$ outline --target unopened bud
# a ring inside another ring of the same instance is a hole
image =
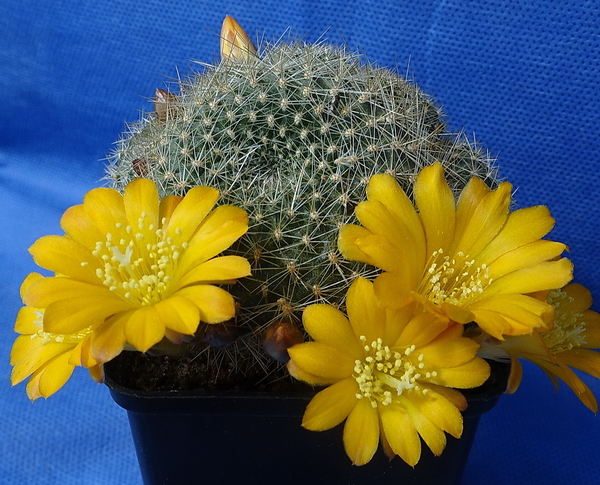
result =
[[[263,337],[263,347],[266,353],[274,359],[282,363],[287,363],[290,358],[287,349],[295,345],[303,342],[303,335],[296,325],[287,318],[283,318],[269,326],[266,330]]]
[[[172,115],[173,107],[173,103],[176,97],[172,94],[165,90],[158,88],[155,91],[153,102],[155,115],[161,121],[165,121],[168,116]]]
[[[144,177],[148,174],[148,170],[147,161],[144,159],[139,159],[139,158],[132,161],[132,166],[134,171],[138,177]]]
[[[229,16],[226,16],[223,22],[221,31],[220,46],[221,59],[247,60],[252,55],[256,55],[257,51],[251,40],[241,27],[236,20]]]
[[[230,320],[226,322],[215,324],[207,324],[204,330],[205,339],[208,344],[216,348],[224,348],[230,345],[238,339],[240,335],[239,327],[236,326],[233,320]]]

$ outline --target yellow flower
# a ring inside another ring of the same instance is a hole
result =
[[[63,386],[72,374],[74,367],[82,365],[88,368],[91,374],[96,380],[101,381],[103,376],[102,369],[89,354],[89,337],[91,332],[91,328],[86,328],[75,334],[69,335],[55,334],[44,332],[42,326],[43,310],[25,306],[19,311],[14,330],[21,335],[14,342],[10,357],[10,363],[13,367],[11,375],[11,384],[16,385],[30,376],[26,389],[28,397],[33,401],[41,397],[46,398],[53,394]],[[44,278],[36,273],[32,273],[25,278],[21,288],[22,295],[32,283]]]
[[[555,310],[553,329],[544,333],[534,332],[530,335],[511,337],[502,342],[487,338],[482,343],[482,355],[502,358],[502,353],[510,355],[512,366],[508,392],[513,393],[518,389],[523,373],[519,358],[528,360],[542,368],[558,389],[558,378],[565,382],[575,393],[585,406],[594,412],[598,413],[598,404],[593,393],[571,368],[578,369],[600,379],[600,353],[593,349],[600,349],[600,315],[589,309],[592,303],[591,293],[582,285],[573,283],[559,290],[550,291],[546,298]]]
[[[414,196],[417,210],[393,177],[383,174],[373,176],[367,188],[367,200],[357,205],[356,214],[363,226],[349,225],[342,228],[339,239],[339,249],[347,259],[365,262],[385,270],[375,281],[376,293],[384,304],[397,307],[404,305],[407,299],[416,299],[428,308],[460,323],[476,322],[488,333],[499,339],[504,335],[529,334],[535,327],[543,327],[551,320],[552,306],[525,294],[564,286],[572,277],[572,263],[566,259],[557,259],[565,248],[564,244],[540,239],[552,229],[554,220],[545,206],[528,207],[509,213],[512,186],[505,182],[492,192],[476,176],[469,181],[457,201],[445,180],[442,166],[438,163],[423,169],[417,177],[414,186]]]
[[[226,321],[235,315],[235,306],[231,294],[213,284],[230,283],[251,273],[248,260],[235,256],[213,257],[222,252],[247,231],[247,214],[234,206],[220,206],[211,212],[220,192],[204,186],[192,188],[185,197],[167,196],[159,203],[156,185],[148,179],[137,179],[126,187],[123,195],[110,188],[98,188],[87,192],[83,204],[69,208],[60,220],[66,236],[44,236],[29,249],[37,264],[56,273],[55,277],[39,279],[31,284],[22,297],[26,305],[44,309],[43,331],[50,334],[77,334],[91,327],[91,355],[100,364],[110,360],[120,353],[127,343],[141,351],[146,351],[165,337],[175,342],[179,342],[184,334],[194,334],[200,321],[211,324]]]
[[[321,431],[332,428],[345,420],[343,439],[346,452],[354,464],[362,465],[370,461],[381,439],[384,449],[390,458],[397,454],[412,467],[419,461],[421,450],[420,435],[435,455],[441,454],[446,444],[446,432],[458,438],[462,433],[462,416],[459,410],[467,407],[463,395],[451,388],[471,388],[482,384],[489,376],[489,365],[476,356],[478,344],[462,336],[463,326],[415,309],[413,304],[398,310],[390,310],[378,305],[372,283],[359,277],[350,287],[347,297],[348,318],[332,306],[323,304],[310,305],[302,314],[305,328],[314,341],[298,344],[288,349],[291,359],[287,366],[292,375],[313,385],[329,385],[311,400],[304,415],[302,425],[309,430]]]

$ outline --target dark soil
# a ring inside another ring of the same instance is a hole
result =
[[[140,352],[124,351],[116,358],[105,364],[105,371],[114,382],[131,389],[149,391],[181,390],[264,391],[283,393],[307,392],[313,390],[313,388],[290,377],[283,365],[274,362],[248,369],[241,373],[225,353],[216,352],[212,354],[206,351],[177,357],[148,355]]]

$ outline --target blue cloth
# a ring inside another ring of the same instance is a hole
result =
[[[67,207],[80,202],[85,191],[102,184],[104,158],[127,122],[136,121],[138,109],[150,107],[146,99],[169,79],[190,71],[189,58],[212,62],[218,52],[218,33],[225,14],[233,15],[251,35],[274,40],[287,28],[313,42],[328,29],[328,38],[365,51],[370,59],[389,67],[397,66],[444,106],[451,128],[462,128],[498,157],[502,176],[515,184],[518,205],[547,204],[558,221],[551,237],[569,245],[577,281],[588,287],[600,303],[600,228],[599,153],[600,7],[597,1],[567,0],[560,2],[433,0],[406,2],[391,0],[266,0],[262,1],[150,0],[54,0],[4,0],[0,5],[0,223],[2,228],[0,304],[4,311],[0,333],[0,483],[5,484],[137,484],[141,481],[124,411],[114,404],[104,386],[94,384],[81,368],[60,392],[45,402],[28,403],[24,387],[10,388],[8,356],[14,337],[12,327],[20,302],[17,288],[25,275],[36,268],[26,250],[39,236],[60,233],[58,218]],[[516,395],[503,397],[499,405],[483,418],[463,483],[600,484],[600,419],[584,408],[564,384],[557,394],[541,371],[526,364],[523,385]],[[600,397],[600,383],[586,376],[585,380]]]

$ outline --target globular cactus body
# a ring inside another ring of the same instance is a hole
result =
[[[231,251],[250,259],[254,274],[230,288],[240,305],[239,325],[252,327],[255,334],[277,318],[297,317],[306,304],[321,302],[343,305],[343,297],[355,275],[368,276],[371,269],[359,263],[345,261],[336,249],[339,226],[354,221],[354,207],[365,198],[365,186],[373,173],[392,173],[409,195],[415,174],[424,166],[441,160],[452,188],[460,191],[470,177],[476,174],[492,187],[496,182],[496,173],[488,158],[465,139],[448,134],[438,108],[419,89],[394,72],[370,64],[360,56],[341,47],[292,41],[263,46],[259,54],[226,58],[217,65],[204,65],[204,71],[181,83],[175,92],[157,91],[154,112],[132,127],[111,157],[108,173],[114,187],[121,189],[133,178],[142,176],[154,179],[163,194],[181,194],[194,185],[208,185],[221,190],[221,203],[243,207],[250,216],[250,230]]]

